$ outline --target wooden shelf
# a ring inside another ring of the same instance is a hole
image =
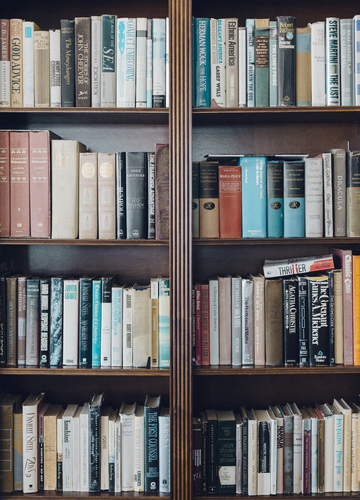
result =
[[[124,500],[128,498],[130,499],[139,498],[150,498],[153,500],[164,498],[169,498],[170,494],[161,494],[153,495],[148,493],[124,492],[118,493],[103,491],[97,493],[77,492],[48,491],[47,491],[36,492],[38,493],[25,494],[21,492],[9,493],[2,493],[1,497],[2,500],[19,499],[31,498],[33,500],[42,500],[45,498],[66,498],[66,500],[75,500],[85,498],[90,498],[93,500],[100,500],[117,497]]]
[[[22,376],[27,375],[56,376],[70,376],[103,377],[124,377],[169,377],[170,371],[166,369],[116,368],[81,368],[73,367],[51,368],[27,367],[22,368],[20,367],[6,367],[0,369],[0,375]]]
[[[326,498],[333,499],[337,498],[342,499],[353,499],[359,497],[359,493],[352,492],[348,493],[334,493],[312,494],[298,494],[286,495],[266,496],[256,497],[262,500],[271,499],[283,500],[291,498],[300,498],[303,500],[307,500],[319,498]],[[229,500],[243,498],[252,498],[247,495],[211,495],[207,496],[197,496],[193,499],[200,500],[210,499],[217,500],[225,500],[223,499]]]
[[[0,245],[51,245],[86,246],[145,246],[169,246],[169,240],[158,240],[154,239],[138,240],[103,240],[95,239],[97,240],[83,239],[50,239],[28,238],[0,238]]]
[[[246,367],[233,367],[229,365],[227,366],[202,366],[193,368],[193,376],[250,376],[270,376],[281,375],[285,376],[290,375],[315,375],[319,374],[324,375],[347,374],[360,374],[360,366],[347,366],[339,365],[331,367],[283,367],[270,367],[266,366]]]
[[[351,245],[360,243],[360,238],[342,237],[333,237],[331,238],[249,238],[229,239],[211,238],[193,239],[193,244],[197,246],[222,245],[272,245],[313,245],[317,244],[334,246],[339,245]]]

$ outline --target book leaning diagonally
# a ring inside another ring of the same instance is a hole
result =
[[[315,256],[280,260],[265,260],[263,269],[265,278],[271,278],[305,273],[325,270],[334,268],[333,256],[330,254],[328,255]]]

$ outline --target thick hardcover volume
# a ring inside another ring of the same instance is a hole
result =
[[[10,237],[10,151],[9,132],[5,131],[0,131],[0,237]]]
[[[101,333],[100,331],[101,346],[100,350],[101,356],[101,366],[106,367],[111,367],[111,291],[112,287],[113,279],[112,277],[101,277]]]
[[[20,19],[10,19],[10,77],[11,107],[23,107],[23,56],[22,58],[23,37],[22,33],[23,29],[22,25],[23,21]]]
[[[346,187],[347,209],[347,236],[352,237],[356,237],[360,236],[360,163],[360,151],[349,151],[347,154],[347,166]]]
[[[170,280],[167,278],[160,278],[159,279],[159,368],[170,369]]]
[[[199,163],[199,174],[200,172],[199,187],[200,213],[200,238],[219,238],[219,208],[218,173],[218,162],[203,161]]]
[[[324,202],[324,237],[333,237],[333,184],[332,161],[332,156],[330,152],[326,152],[319,155],[322,159],[323,171]]]
[[[305,175],[305,165],[304,161],[284,161],[284,238],[299,237],[305,237],[305,205],[304,200],[305,190],[305,184],[304,179]]]
[[[61,98],[61,107],[75,107],[75,55],[74,22],[73,20],[61,20]]]
[[[334,149],[330,150],[332,155],[333,175],[333,192],[334,214],[334,236],[337,237],[346,236],[346,154],[344,149]]]
[[[11,224],[11,229],[10,233],[12,237],[30,237],[30,200],[29,177],[29,139],[28,132],[23,132],[10,132],[10,202]]]
[[[64,279],[63,284],[63,361],[63,365],[76,366],[78,363],[79,341],[79,279]]]
[[[101,71],[101,16],[91,16],[91,50],[90,48],[91,56],[91,107],[101,107],[101,85],[100,81]]]
[[[145,239],[147,236],[147,218],[148,214],[147,205],[147,170],[146,153],[135,152],[133,153],[126,153],[126,229],[127,239]]]
[[[219,285],[217,279],[209,279],[209,315],[210,357],[210,365],[219,365],[219,299]],[[240,342],[241,345],[241,339]],[[241,348],[240,351],[241,354]],[[241,365],[241,359],[240,362]]]
[[[254,32],[255,28],[255,19],[246,19],[247,41],[247,107],[255,107],[255,44],[254,40],[255,40]]]
[[[136,97],[136,107],[146,107],[146,94],[147,84],[146,79],[147,57],[147,18],[142,18],[138,17],[136,21],[136,69],[135,73],[136,77],[136,89],[135,93]]]
[[[40,367],[49,367],[49,355],[50,333],[50,278],[41,278],[40,281],[40,340],[39,357],[39,361]]]
[[[334,271],[330,271],[327,273],[328,277],[329,295],[328,309],[329,341],[329,362],[330,366],[335,366],[335,292],[334,275]]]
[[[210,56],[210,19],[206,18],[193,18],[193,80],[193,103],[194,107],[210,107],[210,89],[211,85],[210,76],[210,69],[211,65]]]
[[[208,423],[207,432],[207,452],[208,474],[208,494],[212,495],[217,493],[218,489],[218,474],[217,459],[218,455],[217,451],[218,441],[218,432],[217,415],[215,410],[206,410],[205,412]]]
[[[209,350],[209,288],[208,284],[200,284],[201,304],[201,358],[201,365],[210,365]]]
[[[116,239],[126,239],[126,175],[125,162],[126,156],[124,152],[119,152],[115,154],[115,166],[116,170],[115,174],[116,178],[116,186],[115,190],[116,198]]]
[[[34,60],[35,56],[34,51],[35,46],[34,35],[34,29],[39,30],[39,27],[34,22],[28,21],[22,21],[22,37],[23,43],[22,50],[23,68],[22,66],[23,76],[23,107],[34,107],[34,75],[35,69]]]
[[[100,335],[101,321],[101,279],[94,279],[92,283],[92,367],[96,368],[100,367],[100,361],[101,339]]]
[[[144,408],[145,426],[145,484],[144,491],[147,493],[153,493],[159,491],[159,422],[160,404],[161,400],[160,396],[155,397],[147,396],[146,397]]]
[[[242,278],[238,276],[231,278],[231,300],[232,306],[231,329],[231,333],[232,351],[231,356],[232,366],[241,366],[242,358],[241,331],[242,318],[241,317],[241,301],[242,303],[241,288]],[[210,306],[210,291],[211,281],[209,281],[209,308]],[[213,297],[211,294],[211,298],[213,301]],[[211,357],[210,359],[210,365],[211,363]],[[210,321],[210,314],[209,319]]]
[[[49,31],[34,31],[34,89],[35,107],[50,107],[50,50]]]
[[[268,366],[281,366],[283,362],[283,305],[282,284],[282,280],[265,280],[265,356],[265,364]]]
[[[278,102],[279,106],[294,106],[296,102],[295,87],[295,62],[296,58],[295,49],[295,18],[291,16],[277,16],[278,28]]]
[[[115,194],[115,153],[98,153],[98,217],[99,239],[115,239],[116,233],[116,217]]]
[[[333,105],[337,106],[340,105],[340,48],[339,25],[339,18],[331,17],[326,19],[325,24],[325,51],[326,83],[326,105]]]
[[[91,355],[92,339],[92,279],[88,277],[83,277],[79,279],[79,367],[90,367],[92,359]]]
[[[52,238],[57,239],[73,239],[78,237],[79,187],[79,154],[87,149],[84,145],[75,140],[51,140],[52,152]]]
[[[133,368],[149,368],[151,365],[151,290],[150,286],[140,286],[134,285],[133,290],[133,305],[134,309],[133,320]]]
[[[39,395],[35,396],[31,394],[23,403],[22,407],[23,411],[23,493],[34,493],[38,491],[39,485],[39,477],[38,473],[39,469],[39,452],[38,429],[38,415],[43,403],[45,393],[40,393]]]
[[[89,404],[89,425],[90,433],[89,468],[90,473],[89,478],[89,492],[100,492],[100,477],[101,472],[100,463],[100,451],[101,447],[100,438],[100,429],[101,407],[104,398],[104,394],[96,395],[94,394],[91,398]]]
[[[340,19],[339,24],[339,32],[340,46],[341,54],[339,51],[340,65],[341,65],[340,72],[340,100],[342,106],[350,106],[355,104],[354,99],[354,54],[353,19]]]
[[[310,366],[330,366],[330,350],[329,327],[329,281],[327,276],[308,277],[308,308],[309,312],[308,316],[309,332],[309,354]]]
[[[238,19],[233,18],[225,20],[225,62],[226,84],[226,107],[238,107],[239,99],[239,77],[238,70],[239,72],[238,50]]]
[[[144,492],[144,435],[145,431],[144,418],[144,405],[137,405],[135,410],[134,429],[134,491],[139,492]]]
[[[0,432],[2,437],[1,442],[2,442],[1,451],[1,478],[0,493],[9,493],[14,491],[14,479],[15,481],[13,456],[14,448],[14,412],[18,410],[21,406],[21,396],[9,394],[5,398],[0,404]]]
[[[98,204],[98,153],[80,153],[79,158],[79,239],[96,239],[98,235],[98,212],[97,208]]]
[[[311,30],[310,26],[305,28],[296,28],[296,106],[311,106]]]
[[[360,365],[360,255],[353,255],[353,353],[354,365]]]
[[[270,475],[272,447],[271,436],[271,420],[267,410],[255,410],[254,413],[257,419],[258,427],[258,490],[257,495],[270,495],[271,485]]]
[[[44,490],[57,490],[57,448],[56,444],[57,428],[57,419],[63,409],[61,405],[51,405],[47,410],[44,416],[44,468]]]
[[[218,493],[235,494],[236,486],[236,423],[233,411],[217,411],[218,433],[217,465],[218,469]]]
[[[26,309],[27,312],[26,317],[26,366],[39,366],[39,341],[40,319],[39,314],[40,292],[40,280],[37,278],[28,278],[26,284],[26,298],[27,302]]]
[[[136,55],[136,18],[118,18],[117,35],[117,86],[116,103],[117,107],[135,107],[135,77]]]
[[[316,238],[324,236],[324,207],[323,184],[323,175],[322,158],[317,157],[315,158],[305,158],[305,235],[307,238],[314,237]]]
[[[299,331],[299,366],[309,366],[309,328],[308,321],[309,313],[308,290],[308,282],[307,277],[301,276],[297,276],[298,284],[298,309]]]
[[[46,238],[50,238],[50,217],[51,213],[50,204],[50,133],[47,131],[29,131],[29,139],[30,161],[29,165],[30,173],[30,231],[31,237]]]
[[[23,276],[19,276],[17,279],[17,362],[19,367],[26,365],[26,301],[26,282],[27,278]]]
[[[311,102],[312,106],[325,106],[325,21],[320,21],[311,24],[311,76],[312,74],[311,83],[311,96],[312,98]]]
[[[267,168],[266,161],[266,157],[258,156],[246,157],[241,158],[240,163],[242,171],[242,236],[245,238],[265,238],[267,233],[266,226],[266,172]]]
[[[255,103],[256,107],[265,107],[269,106],[269,31],[270,23],[269,19],[255,19],[255,29],[254,33],[255,39]]]
[[[169,239],[169,160],[169,144],[155,144],[155,235],[156,239]]]
[[[265,306],[264,302],[265,286],[265,278],[261,275],[256,276],[252,276],[253,282],[253,303],[254,325],[254,365],[265,365]]]
[[[344,364],[344,347],[343,314],[343,277],[342,279],[343,269],[337,269],[333,270],[334,282],[334,333],[335,355],[335,364]]]
[[[7,306],[7,317],[6,321],[7,325],[6,350],[6,366],[16,366],[17,362],[17,277],[6,277],[7,290],[6,294]]]
[[[54,367],[61,366],[62,360],[62,317],[63,295],[63,277],[51,277],[51,288],[50,295],[51,299],[50,316],[50,366]]]
[[[284,460],[284,421],[283,416],[281,412],[277,406],[269,406],[269,414],[271,418],[276,420],[277,424],[276,441],[277,441],[276,460],[276,484],[275,491],[278,495],[283,493],[283,476],[284,470],[283,466]]]
[[[115,107],[116,99],[116,35],[117,19],[116,15],[101,15],[101,35],[102,39],[101,48],[101,107]]]
[[[10,91],[11,87],[10,82],[11,82],[10,75],[10,19],[0,19],[0,87],[0,107],[10,107]]]
[[[61,80],[60,41],[60,29],[49,29],[49,48],[50,70],[50,107],[61,107]]]
[[[76,107],[91,107],[91,21],[90,17],[76,17],[74,25],[75,35],[74,33],[75,43],[75,97]]]
[[[278,106],[278,78],[277,69],[278,61],[277,63],[278,53],[278,30],[277,21],[270,21],[269,40],[269,74],[270,79],[269,100],[269,106]],[[240,36],[240,29],[239,31],[239,38]]]
[[[253,305],[253,279],[242,279],[242,365],[247,366],[252,366],[254,363],[254,328]]]
[[[193,416],[192,421],[192,437],[193,441],[192,450],[192,464],[193,470],[192,474],[193,488],[193,495],[202,495],[202,429],[201,416]]]
[[[284,343],[284,366],[298,366],[299,362],[299,330],[298,297],[298,282],[293,278],[283,280],[283,321]]]
[[[218,277],[219,289],[219,365],[231,365],[231,279],[230,275],[225,277]]]
[[[153,18],[153,25],[153,83],[152,100],[154,108],[165,107],[166,95],[166,63],[165,59],[166,45],[166,23],[165,19],[161,19]],[[208,92],[210,96],[210,75],[208,75]],[[207,71],[210,72],[210,63],[207,66]],[[207,44],[207,49],[210,47]],[[208,32],[209,34],[209,27]]]
[[[267,236],[270,238],[283,237],[284,231],[284,207],[283,184],[283,161],[269,161],[267,164]]]
[[[219,166],[219,206],[220,238],[241,238],[242,234],[241,221],[242,223],[241,206],[241,166],[228,167],[224,166]]]
[[[155,219],[156,214],[155,209],[155,152],[149,153],[147,155],[147,172],[148,184],[147,188],[148,210],[148,239],[155,239],[156,226]]]

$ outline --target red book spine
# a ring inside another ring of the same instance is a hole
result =
[[[202,356],[202,365],[210,365],[209,340],[209,285],[204,283],[201,287],[201,334]]]
[[[310,494],[311,490],[311,432],[307,430],[304,430],[303,444],[304,448],[303,459],[303,489],[302,494]]]
[[[10,237],[10,177],[9,132],[5,131],[0,131],[0,237]]]
[[[229,167],[227,166],[219,166],[219,208],[220,230],[220,238],[241,238],[242,232],[241,197],[241,166],[235,166]]]
[[[11,237],[30,237],[30,200],[29,177],[29,143],[28,132],[24,131],[20,132],[10,132],[10,193]]]
[[[30,231],[31,237],[46,238],[50,238],[50,163],[49,140],[49,131],[29,131],[29,137],[30,159]]]
[[[195,315],[196,319],[196,365],[201,367],[202,363],[202,349],[201,330],[202,322],[201,299],[201,285],[196,285],[195,293],[196,309]]]

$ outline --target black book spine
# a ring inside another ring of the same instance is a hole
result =
[[[147,227],[148,223],[147,196],[147,174],[146,153],[136,152],[134,153],[126,153],[126,229],[127,239],[146,239],[148,234]]]
[[[278,98],[279,106],[296,106],[295,83],[295,59],[296,55],[295,48],[295,18],[291,16],[277,16],[278,32]]]
[[[155,239],[155,153],[147,153],[147,158],[148,170],[147,174],[148,178],[148,239]]]
[[[310,357],[310,366],[329,366],[330,362],[329,320],[329,285],[327,277],[323,279],[309,279],[309,296],[308,300],[309,304],[309,321],[310,343],[309,347]]]
[[[90,465],[89,492],[99,492],[101,485],[100,481],[101,477],[100,458],[101,449],[100,442],[100,422],[101,410],[100,406],[93,406],[90,402],[89,409],[90,433]]]
[[[242,446],[242,493],[247,496],[248,492],[248,418],[243,415],[243,423]]]
[[[74,20],[61,20],[61,39],[60,43],[61,57],[61,107],[75,107],[75,55],[74,32]]]
[[[193,495],[202,495],[202,425],[200,417],[193,417],[193,429],[192,427],[193,435],[193,448],[192,452],[193,464]]]
[[[78,107],[91,107],[91,46],[90,25],[91,21],[90,17],[81,17],[79,18],[75,18],[75,83],[76,105]]]
[[[145,407],[144,409],[145,425],[145,482],[144,489],[145,493],[153,493],[159,491],[159,427],[158,423],[159,411],[159,407]]]
[[[40,367],[45,367],[49,366],[49,352],[50,330],[50,278],[40,279],[40,362],[39,360]]]
[[[298,290],[297,281],[293,279],[285,279],[283,282],[283,293],[284,315],[284,319],[283,323],[284,327],[284,362],[285,366],[297,366],[299,363],[299,347],[298,302]]]
[[[218,490],[217,483],[217,438],[218,434],[217,429],[217,420],[208,420],[208,471],[207,475],[208,479],[208,494],[212,495],[217,494]]]
[[[269,429],[268,422],[264,421],[260,421],[258,429],[259,434],[258,439],[258,454],[259,452],[258,463],[259,464],[258,471],[260,473],[270,473],[270,433]]]
[[[329,311],[329,360],[330,366],[335,366],[335,315],[334,292],[334,273],[331,271],[328,272],[329,296],[329,307],[328,305]]]
[[[202,425],[202,494],[207,494],[207,459],[208,455],[207,448],[208,444],[207,435],[208,422],[203,420]]]
[[[79,304],[79,367],[91,367],[92,353],[91,347],[92,345],[92,282],[91,278],[80,278],[79,283],[80,283]]]
[[[58,491],[62,491],[62,461],[58,460],[57,463],[57,489]]]
[[[7,291],[6,276],[0,276],[0,367],[6,366],[6,362],[7,358],[6,350],[7,342],[6,344],[7,330]]]
[[[116,239],[126,239],[126,181],[125,158],[125,152],[120,152],[116,154]]]
[[[114,492],[115,490],[115,463],[109,463],[109,492]]]
[[[298,277],[298,295],[299,327],[299,366],[306,367],[304,366],[309,366],[309,340],[308,317],[308,280],[304,277]]]

